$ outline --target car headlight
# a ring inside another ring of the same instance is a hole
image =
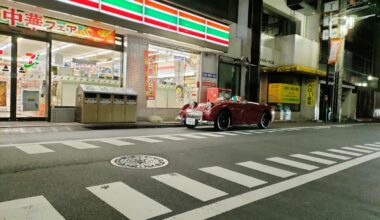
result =
[[[207,102],[205,108],[206,110],[210,110],[213,106],[211,102]]]

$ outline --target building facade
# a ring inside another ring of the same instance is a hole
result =
[[[218,72],[220,56],[235,50],[236,46],[241,46],[239,40],[230,35],[232,22],[206,15],[172,4],[149,0],[114,1],[106,0],[67,0],[39,1],[27,0],[13,1],[1,0],[0,5],[1,14],[0,23],[0,120],[46,119],[52,121],[72,121],[74,116],[76,89],[80,84],[131,88],[138,93],[138,120],[144,120],[153,115],[157,115],[167,120],[174,120],[181,106],[191,101],[205,101],[207,88],[218,86]],[[228,55],[235,58],[240,56],[239,51]]]

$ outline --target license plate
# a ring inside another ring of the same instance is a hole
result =
[[[196,121],[195,118],[186,118],[186,124],[189,125],[196,125]]]

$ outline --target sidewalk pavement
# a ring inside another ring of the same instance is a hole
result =
[[[77,131],[111,129],[127,129],[150,128],[157,128],[180,127],[184,126],[178,121],[167,121],[159,123],[154,123],[142,121],[135,123],[114,123],[92,124],[83,124],[75,122],[65,123],[52,123],[44,121],[19,121],[15,122],[0,122],[0,135],[9,134],[16,134],[39,133],[60,132]],[[333,125],[337,123],[324,123],[320,121],[310,122],[283,121],[275,121],[271,126],[271,128],[294,127],[314,126],[329,125]],[[350,123],[357,123],[359,122],[354,122],[346,122],[341,124]]]

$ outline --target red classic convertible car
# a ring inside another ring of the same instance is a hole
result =
[[[181,121],[187,128],[194,128],[200,124],[212,124],[216,130],[226,131],[229,127],[234,126],[247,124],[248,125],[257,124],[261,129],[267,128],[274,119],[274,111],[272,107],[265,104],[254,103],[254,102],[241,101],[237,99],[229,99],[230,96],[226,93],[223,97],[219,97],[216,101],[210,101],[206,103],[193,103],[184,105],[180,111],[179,116],[180,114]]]

